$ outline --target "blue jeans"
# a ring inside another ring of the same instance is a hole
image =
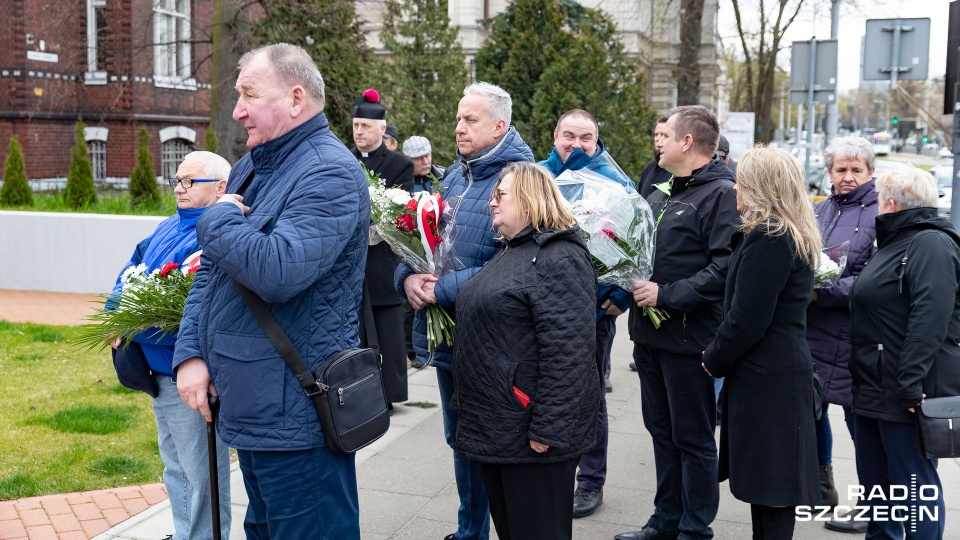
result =
[[[641,403],[644,425],[652,437],[657,480],[657,487],[654,501],[655,511],[646,524],[667,535],[677,534],[684,540],[714,538],[710,525],[717,515],[719,503],[718,464],[717,448],[714,436],[716,421],[716,399],[713,378],[706,374],[701,366],[701,357],[675,354],[664,351],[651,349],[635,343],[633,354],[641,384]]]
[[[435,370],[437,374],[444,428],[444,435],[447,443],[453,451],[454,471],[460,503],[458,514],[458,529],[455,535],[455,540],[488,540],[490,526],[489,503],[483,482],[480,466],[459,453],[456,448],[456,433],[458,421],[458,413],[450,402],[454,392],[454,387],[452,371],[438,365]]]
[[[887,508],[885,515],[890,516],[889,506],[909,506],[909,511],[901,513],[909,521],[881,520],[870,520],[865,540],[901,540],[939,540],[943,538],[946,517],[942,486],[937,471],[937,460],[924,458],[919,455],[915,428],[914,424],[881,420],[855,415],[855,442],[857,473],[867,499],[861,505]],[[916,485],[918,496],[908,495],[908,501],[894,501],[880,500],[879,492],[890,495],[890,486],[906,486],[910,493]],[[934,500],[924,500],[923,494],[932,495],[932,487],[923,486],[936,486],[938,497]],[[869,496],[877,486],[878,495]]]
[[[185,404],[178,393],[176,383],[170,377],[158,376],[159,396],[152,401],[157,425],[160,456],[164,465],[163,478],[173,516],[176,540],[208,539],[212,537],[209,470],[206,431],[206,422],[202,415]],[[222,537],[228,539],[231,525],[230,466],[229,448],[217,438],[218,479],[220,492],[220,517]]]
[[[608,430],[609,431],[605,392],[601,384],[600,403],[597,419],[597,445],[591,450],[581,455],[578,464],[579,468],[576,476],[578,488],[588,491],[602,491],[605,482],[607,467]],[[604,377],[604,372],[609,370],[611,351],[616,332],[616,316],[605,315],[598,320],[596,326],[596,360],[601,379]]]
[[[239,461],[249,502],[244,522],[246,540],[275,540],[298,539],[333,540],[360,540],[358,493],[354,455],[335,454],[324,447],[300,451],[264,451],[238,450]]]
[[[833,438],[831,425],[827,414],[829,403],[823,403],[821,420],[815,420],[815,425],[817,440],[818,465],[832,465],[832,452]],[[855,435],[854,414],[851,408],[843,406],[843,410],[845,423],[852,440],[856,441]]]

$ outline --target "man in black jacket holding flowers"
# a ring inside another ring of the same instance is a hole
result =
[[[671,181],[658,184],[647,198],[656,221],[656,243],[652,279],[635,284],[632,295],[637,308],[656,307],[669,315],[657,329],[641,309],[630,310],[630,336],[634,344],[634,360],[640,374],[643,421],[653,440],[657,479],[654,513],[642,530],[618,534],[616,540],[705,539],[714,537],[710,525],[718,511],[717,450],[715,441],[716,407],[713,379],[700,368],[702,354],[719,327],[728,259],[732,253],[731,239],[739,223],[732,173],[716,154],[720,128],[714,115],[702,106],[675,107],[663,128],[665,135],[656,142],[660,166],[673,174]]]

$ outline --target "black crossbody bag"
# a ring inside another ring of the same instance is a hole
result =
[[[389,428],[389,413],[382,381],[381,362],[372,308],[365,282],[363,287],[360,329],[362,348],[345,350],[323,363],[312,373],[264,300],[239,282],[234,281],[235,287],[262,328],[317,409],[327,446],[332,451],[343,454],[353,453],[379,439]],[[253,178],[252,172],[237,191],[242,192]]]
[[[322,364],[312,373],[268,306],[257,294],[235,281],[234,285],[270,340],[274,345],[306,394],[313,402],[317,410],[328,448],[342,454],[353,453],[379,439],[389,428],[389,414],[383,386],[380,354],[373,348],[346,349]],[[365,337],[367,347],[377,347],[376,329],[373,323],[372,308],[364,286],[361,332]]]

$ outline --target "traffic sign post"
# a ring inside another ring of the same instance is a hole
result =
[[[837,61],[838,53],[837,40],[818,40],[814,38],[808,41],[792,42],[790,85],[790,104],[807,103],[808,116],[807,127],[807,145],[805,161],[805,168],[809,173],[815,117],[813,110],[814,103],[832,103],[836,102]]]
[[[930,18],[872,19],[866,21],[866,31],[864,43],[863,80],[890,80],[891,89],[897,88],[898,80],[925,80],[928,75],[930,24]]]

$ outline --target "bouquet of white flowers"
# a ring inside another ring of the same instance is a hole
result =
[[[814,288],[829,288],[835,285],[836,281],[845,268],[849,252],[850,242],[846,241],[823,249],[819,259],[818,265],[814,273]]]
[[[649,280],[653,270],[655,222],[649,204],[631,187],[625,186],[592,170],[581,169],[564,171],[556,179],[560,192],[568,203],[584,235],[597,272],[599,283],[615,285],[629,292],[637,282]],[[656,328],[669,315],[661,309],[649,307],[644,309]]]

